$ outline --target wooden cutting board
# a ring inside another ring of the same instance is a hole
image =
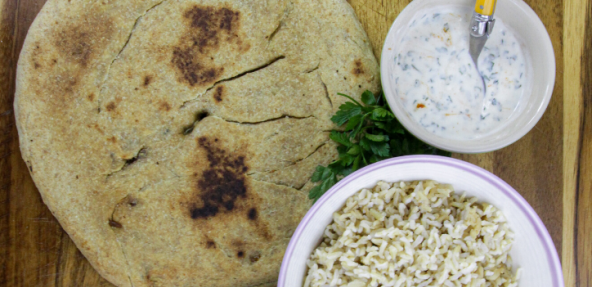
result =
[[[557,66],[557,76],[552,100],[544,116],[531,132],[514,144],[497,152],[475,155],[455,155],[455,157],[474,163],[496,174],[520,192],[537,212],[547,227],[562,260],[566,286],[592,286],[592,29],[592,0],[528,0],[527,2],[541,18],[549,33],[554,47]],[[112,286],[97,274],[81,254],[41,200],[20,154],[13,110],[15,71],[18,56],[28,28],[45,1],[41,0],[0,0],[0,286]],[[373,44],[375,54],[379,59],[384,38],[391,24],[410,0],[350,0]]]

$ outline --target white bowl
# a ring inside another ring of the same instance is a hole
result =
[[[489,134],[475,139],[461,140],[444,138],[427,131],[408,114],[396,94],[393,80],[390,76],[395,64],[393,60],[396,52],[396,45],[404,35],[408,25],[415,15],[422,10],[436,7],[440,5],[448,6],[455,5],[474,7],[475,0],[414,0],[398,16],[389,31],[383,47],[381,59],[381,77],[383,89],[387,100],[397,118],[407,130],[423,141],[438,148],[454,152],[465,153],[477,153],[497,150],[513,143],[530,131],[543,115],[551,98],[555,80],[555,59],[552,45],[548,34],[543,24],[533,10],[524,2],[520,0],[498,0],[494,18],[501,19],[508,28],[513,30],[518,38],[525,53],[527,64],[530,64],[532,74],[531,79],[530,93],[526,92],[516,111],[502,128],[494,130]]]
[[[302,287],[305,276],[307,259],[320,242],[325,228],[332,220],[332,214],[342,208],[347,198],[363,188],[374,187],[379,180],[390,182],[432,179],[439,182],[452,184],[456,192],[465,192],[469,196],[477,197],[481,201],[491,203],[503,212],[507,219],[510,227],[515,232],[515,240],[510,254],[513,260],[513,267],[523,267],[519,287],[564,287],[561,265],[551,238],[543,223],[529,204],[513,188],[496,176],[477,166],[458,160],[446,157],[421,155],[419,156],[406,156],[389,159],[368,166],[353,173],[340,181],[318,200],[304,217],[292,237],[284,256],[278,282],[279,287]]]

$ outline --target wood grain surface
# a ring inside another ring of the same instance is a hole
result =
[[[566,286],[592,286],[592,28],[592,0],[528,0],[527,2],[540,17],[548,31],[554,47],[557,66],[557,76],[552,100],[544,116],[531,132],[513,145],[496,152],[476,155],[454,155],[456,157],[478,165],[496,174],[519,191],[537,212],[549,230],[562,261]],[[19,53],[29,27],[45,0],[0,0],[0,286],[112,286],[97,274],[81,254],[41,200],[20,154],[13,110],[15,71]],[[350,0],[369,36],[376,56],[380,58],[383,41],[391,24],[399,13],[410,1],[406,0]]]

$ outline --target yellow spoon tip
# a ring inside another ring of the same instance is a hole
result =
[[[476,12],[483,15],[489,16],[493,15],[495,9],[496,1],[497,0],[477,0],[475,6],[475,12]]]

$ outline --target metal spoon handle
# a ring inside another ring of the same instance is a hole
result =
[[[496,20],[492,18],[495,10],[496,0],[477,0],[475,6],[475,10],[472,16],[470,24],[470,47],[469,51],[474,62],[477,63],[477,59],[487,40],[493,29]]]
[[[479,74],[478,65],[478,58],[487,40],[493,29],[495,22],[493,16],[495,8],[496,0],[477,0],[475,6],[475,10],[471,19],[470,34],[470,43],[469,52],[476,68]],[[482,88],[484,95],[486,91],[486,86],[483,77],[480,77],[482,81]]]

